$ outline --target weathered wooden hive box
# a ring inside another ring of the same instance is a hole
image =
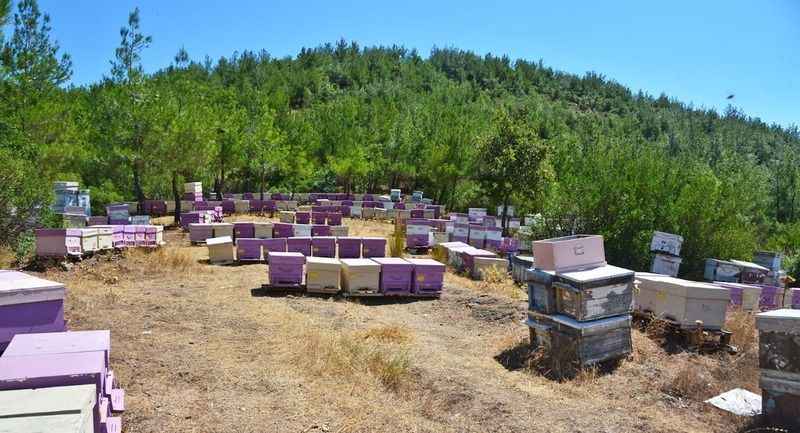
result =
[[[762,412],[770,423],[788,428],[790,432],[800,428],[800,310],[786,309],[781,309],[757,314],[756,319],[756,326],[759,331],[759,366],[761,370],[760,385],[762,389]]]
[[[240,238],[236,240],[236,257],[239,262],[258,262],[262,260],[262,239],[256,238]]]
[[[658,231],[654,231],[650,246],[650,251],[664,253],[674,256],[680,256],[680,253],[683,241],[683,237],[679,235]]]
[[[371,259],[349,258],[347,259],[341,259],[342,267],[342,289],[350,293],[380,293],[380,283],[381,265]]]
[[[361,258],[361,253],[362,239],[358,237],[337,237],[338,251],[338,255],[340,259],[349,258]]]
[[[14,271],[0,270],[0,352],[4,349],[16,334],[21,334],[45,332],[58,332],[66,330],[66,323],[64,319],[64,309],[65,289],[63,284],[46,280],[20,272]]]
[[[553,283],[556,277],[554,271],[547,271],[531,268],[525,272],[525,279],[528,283],[528,310],[535,311],[546,314],[552,314],[556,312],[556,299],[555,290]]]
[[[411,292],[416,294],[429,295],[438,295],[442,291],[444,280],[444,276],[446,268],[444,264],[431,259],[415,259],[406,259],[413,267]]]
[[[705,261],[704,276],[704,280],[711,281],[732,282],[734,283],[739,282],[739,278],[740,268],[736,265],[730,262],[726,261],[709,258]]]
[[[736,260],[729,261],[740,268],[739,277],[739,282],[746,283],[759,284],[763,283],[770,270],[767,268],[751,262]]]
[[[255,228],[253,222],[233,222],[234,238],[251,238],[255,237]]]
[[[381,257],[385,257],[386,253],[387,239],[379,237],[362,237],[362,254],[364,258]]]
[[[6,356],[0,357],[0,391],[34,389],[47,389],[55,387],[82,385],[91,385],[93,395],[102,396],[105,392],[108,373],[105,361],[105,354],[99,351],[31,355],[23,356]],[[108,416],[109,407],[108,400],[103,396],[104,404],[98,398],[94,405],[92,420],[94,432],[121,431],[121,418]]]
[[[0,432],[7,433],[34,433],[38,432],[59,433],[94,433],[95,423],[94,416],[97,403],[97,396],[94,386],[90,384],[33,389],[8,390],[0,392]]]
[[[223,264],[232,263],[235,261],[233,240],[230,236],[223,236],[225,237],[208,238],[206,241],[209,257],[209,262],[213,264]]]
[[[627,315],[632,312],[633,304],[633,290],[634,272],[629,270],[609,265],[580,271],[557,273],[553,282],[556,300],[556,312],[573,318],[579,321],[586,321],[621,315]]]
[[[410,248],[425,247],[429,246],[429,234],[431,231],[431,225],[430,221],[423,219],[410,219],[407,221],[406,234],[406,246]]]
[[[762,251],[758,251],[754,253],[752,262],[776,272],[781,270],[782,262],[783,258],[783,254],[778,252]]]
[[[268,254],[272,252],[287,252],[287,247],[286,238],[270,238],[266,239],[262,239],[263,255],[264,259],[268,260]]]
[[[491,257],[479,256],[474,258],[474,267],[472,273],[472,278],[482,280],[485,278],[487,272],[495,272],[501,275],[506,275],[508,268],[508,260],[500,257]]]
[[[294,236],[294,229],[293,224],[283,223],[273,223],[273,237],[278,238],[286,238]]]
[[[522,283],[526,281],[527,270],[533,267],[535,262],[533,256],[519,255],[514,255],[510,257],[511,263],[511,272],[513,281],[517,283]]]
[[[213,223],[213,237],[220,237],[227,236],[234,237],[234,224],[228,223]]]
[[[199,243],[206,242],[207,239],[214,237],[214,225],[210,223],[193,223],[189,225],[190,241],[194,243]]]
[[[315,257],[321,257],[336,258],[336,238],[332,236],[318,236],[312,238],[312,255]]]
[[[724,328],[727,308],[730,301],[730,290],[717,285],[680,279],[662,275],[643,273],[636,273],[635,277],[639,282],[639,291],[635,297],[635,308],[640,311],[653,313],[655,317],[670,320],[685,328],[694,328],[697,321],[702,321],[704,328],[718,330]]]
[[[492,258],[496,257],[496,254],[490,251],[489,251],[472,247],[471,248],[462,250],[460,256],[461,254],[461,261],[458,267],[463,269],[467,275],[474,276],[475,274],[475,257],[487,257]]]
[[[130,214],[129,213],[128,205],[124,204],[118,204],[116,205],[112,205],[106,206],[106,213],[109,218],[109,224],[128,224]]]
[[[632,352],[631,331],[631,315],[625,315],[584,322],[580,322],[565,315],[555,315],[549,316],[529,311],[527,323],[532,329],[536,329],[537,340],[552,356],[557,357],[565,363],[573,363],[581,367],[585,367],[626,356]]]
[[[536,259],[537,267],[544,270],[550,270],[561,272],[598,267],[606,264],[604,250],[603,237],[598,235],[573,235],[536,241],[532,243],[533,255]]]
[[[413,265],[404,259],[395,257],[377,257],[372,259],[381,266],[380,277],[380,288],[382,293],[386,295],[399,295],[411,293]]]
[[[332,235],[331,226],[327,225],[312,225],[311,234],[311,236],[330,236]]]
[[[652,273],[660,274],[675,277],[678,275],[679,269],[682,259],[675,256],[656,253],[654,257],[651,268]]]
[[[293,224],[293,237],[312,237],[312,224]]]
[[[315,293],[338,293],[340,289],[341,271],[342,265],[338,259],[326,257],[306,257],[306,287],[307,291]]]
[[[36,252],[37,256],[48,257],[55,257],[78,256],[82,255],[81,233],[80,229],[35,229],[36,243]]]
[[[273,224],[268,222],[254,222],[254,237],[262,239],[267,238],[272,238],[273,232]]]
[[[288,223],[290,224],[295,222],[295,213],[290,211],[280,211],[279,214],[279,221],[283,223]]]
[[[287,238],[287,252],[295,252],[300,253],[307,257],[312,255],[312,237],[293,237]]]
[[[301,285],[303,281],[303,268],[305,261],[305,255],[295,252],[268,252],[268,262],[269,284],[275,287],[295,287]]]
[[[486,228],[481,224],[469,224],[468,244],[476,248],[483,248],[485,243],[486,235]]]

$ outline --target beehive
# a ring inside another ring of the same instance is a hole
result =
[[[760,384],[762,391],[762,412],[770,424],[778,425],[789,428],[791,432],[800,427],[800,310],[781,309],[758,314],[756,318],[756,326],[759,331],[759,365],[761,373]]]
[[[315,293],[338,293],[340,289],[341,264],[339,260],[334,258],[318,257],[308,257],[306,260],[306,287],[307,291]]]
[[[262,239],[254,238],[240,238],[236,240],[236,257],[239,262],[257,262],[262,260]]]
[[[224,237],[210,238],[205,241],[208,249],[209,263],[216,264],[226,264],[233,263],[235,260],[233,243],[233,239],[229,236],[222,236]]]
[[[697,321],[701,321],[704,327],[710,329],[722,329],[725,322],[726,312],[730,297],[730,289],[711,284],[679,279],[672,277],[654,274],[636,273],[635,277],[639,282],[639,291],[635,297],[635,308],[640,311],[653,313],[656,317],[674,321],[682,327],[691,328],[695,326]]]
[[[444,275],[446,268],[444,264],[431,259],[405,259],[413,265],[412,283],[411,292],[417,294],[429,294],[433,295],[438,294],[442,291],[444,279]]]
[[[362,255],[364,258],[381,257],[385,257],[386,253],[387,239],[379,237],[363,237],[362,240]]]
[[[500,275],[505,275],[507,272],[509,263],[507,259],[498,257],[484,257],[480,256],[474,258],[474,266],[472,274],[472,278],[480,280],[484,279],[484,273],[492,270]]]
[[[341,259],[342,267],[342,289],[350,293],[379,293],[380,289],[380,281],[381,265],[370,259],[354,259]]]
[[[678,275],[679,268],[682,261],[680,257],[664,254],[655,254],[651,268],[652,273],[665,275],[675,277]]]
[[[63,386],[33,389],[6,390],[0,392],[0,432],[11,433],[51,432],[78,433],[93,433],[95,429],[95,417],[97,402],[97,396],[94,385],[89,384],[84,385]]]
[[[412,281],[413,265],[404,259],[395,257],[377,257],[372,260],[381,266],[380,275],[380,282],[379,286],[382,293],[386,295],[401,295],[411,293]]]
[[[683,237],[679,235],[657,231],[655,230],[651,241],[650,250],[653,252],[665,253],[674,256],[680,256],[680,253],[683,241]]]
[[[287,252],[295,252],[300,253],[307,257],[312,255],[312,237],[291,237],[287,239]]]
[[[305,262],[305,255],[295,252],[269,252],[268,255],[269,268],[268,269],[270,286],[279,287],[296,287],[301,285],[303,281],[303,266]]]
[[[629,270],[609,265],[585,270],[561,273],[557,273],[553,282],[556,299],[556,312],[573,318],[580,321],[594,320],[614,316],[631,314],[633,304],[633,288],[634,272]]]
[[[293,224],[293,237],[312,237],[312,225],[308,224]]]
[[[283,223],[287,223],[291,224],[295,222],[295,213],[290,211],[280,211],[279,214],[279,221]]]
[[[234,225],[229,223],[213,223],[213,237],[222,237],[226,236],[233,237],[234,235]]]
[[[254,237],[262,239],[268,238],[272,238],[273,232],[273,224],[268,222],[254,222]]]
[[[286,252],[287,250],[286,238],[269,238],[267,239],[262,239],[261,242],[263,250],[263,256],[268,262],[269,252]]]
[[[36,256],[51,257],[80,256],[82,254],[81,233],[80,229],[35,229],[36,243]]]
[[[564,237],[548,239],[532,242],[533,255],[536,259],[537,267],[544,270],[551,270],[559,272],[582,269],[586,269],[606,265],[605,259],[603,237],[596,235],[574,235]]]
[[[213,224],[199,223],[193,223],[189,225],[190,237],[190,241],[194,243],[199,243],[206,242],[207,239],[214,237],[214,229]],[[127,245],[127,239],[126,242]]]
[[[1,352],[17,333],[57,332],[66,330],[66,323],[64,319],[64,307],[65,289],[63,284],[38,278],[21,272],[4,270],[0,270],[0,350]]]
[[[312,238],[312,256],[317,257],[327,257],[332,258],[336,257],[336,238],[331,236],[320,236]]]
[[[361,238],[357,237],[337,237],[338,251],[338,255],[340,259],[349,258],[361,258],[361,249],[362,243]]]

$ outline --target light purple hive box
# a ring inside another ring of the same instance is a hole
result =
[[[236,213],[235,212],[235,204],[236,203],[232,200],[226,199],[221,202],[222,211],[223,213],[228,215]]]
[[[293,224],[285,223],[273,223],[273,238],[288,238],[293,236],[294,234]]]
[[[371,259],[381,265],[380,286],[381,292],[385,295],[401,295],[411,293],[411,285],[413,269],[413,265],[409,262],[401,258],[393,257],[379,257]]]
[[[81,234],[81,229],[35,229],[36,243],[36,252],[38,256],[49,257],[63,257],[68,255],[79,256],[82,254]]]
[[[209,224],[199,223],[193,223],[189,225],[190,233],[190,241],[195,243],[200,242],[205,242],[209,238],[213,238],[213,226]]]
[[[255,225],[251,222],[234,222],[234,235],[236,239],[241,238],[255,238]]]
[[[303,268],[305,261],[305,255],[295,252],[288,252],[284,253],[278,252],[271,252],[268,254],[269,266],[269,281],[271,286],[278,287],[293,287],[302,284],[303,274]]]
[[[481,225],[483,224],[470,224],[469,229],[468,244],[476,248],[484,248],[485,240],[485,232],[486,228]]]
[[[767,310],[772,310],[782,308],[783,298],[782,300],[783,291],[780,287],[758,284],[756,286],[761,287],[761,295],[759,301],[759,306],[762,311]]]
[[[316,225],[312,225],[312,236],[331,236],[332,233],[329,225],[318,225],[314,224]]]
[[[337,240],[338,248],[338,252],[339,258],[361,258],[361,251],[362,239],[358,237],[338,237]]]
[[[146,226],[142,225],[134,225],[135,233],[135,246],[144,246],[146,241]]]
[[[15,271],[3,270],[0,274],[0,352],[4,349],[16,334],[48,332],[60,332],[66,330],[66,323],[64,319],[64,307],[65,289],[63,284],[38,278],[24,273]]]
[[[250,192],[246,192],[242,194],[242,199],[245,200],[252,200],[255,198],[254,193]]]
[[[429,244],[429,233],[431,229],[431,225],[430,221],[423,219],[416,219],[412,218],[412,219],[407,220],[406,237],[406,246],[410,248],[423,247],[427,247]]]
[[[310,224],[311,218],[311,213],[307,212],[296,212],[295,217],[296,223],[299,224]]]
[[[145,226],[145,246],[152,247],[158,246],[157,236],[158,228],[154,225]]]
[[[387,241],[385,238],[377,237],[363,237],[362,240],[362,253],[364,258],[382,257],[386,257],[386,249]]]
[[[262,255],[262,239],[256,238],[240,238],[236,239],[237,255],[237,261],[252,261],[257,262],[261,261]]]
[[[311,249],[312,237],[288,237],[287,240],[287,252],[295,252],[303,254],[305,256],[311,256]]]
[[[264,257],[268,262],[269,253],[274,252],[287,252],[287,247],[286,238],[271,238],[267,239],[261,239],[263,250]]]
[[[106,225],[108,224],[108,217],[106,216],[90,216],[89,218],[88,216],[88,221],[87,225],[89,226]]]
[[[321,212],[312,212],[311,217],[312,224],[322,225],[326,224],[326,214],[327,213],[319,211]]]
[[[497,257],[493,252],[481,249],[469,248],[461,251],[462,264],[468,275],[473,275],[474,269],[474,261],[475,257]]]
[[[312,255],[315,257],[323,257],[336,258],[336,238],[329,236],[320,236],[312,238]]]
[[[486,226],[488,227],[484,227],[485,233],[485,238],[484,245],[486,249],[493,251],[498,251],[501,249],[502,241],[502,229],[495,227],[490,227]]]
[[[327,215],[327,224],[333,226],[342,224],[342,213],[340,212],[328,212]]]
[[[10,390],[91,384],[95,385],[98,397],[94,412],[95,432],[120,432],[121,422],[119,418],[108,417],[107,400],[102,397],[108,372],[106,365],[106,355],[101,351],[48,354],[41,354],[30,356],[6,356],[0,357],[0,390]]]
[[[446,266],[440,262],[430,259],[407,259],[414,267],[412,278],[412,293],[419,294],[439,294],[442,290]]]

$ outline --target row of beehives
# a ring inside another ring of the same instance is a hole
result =
[[[473,279],[482,279],[486,271],[493,269],[502,273],[506,272],[508,268],[508,260],[499,256],[494,252],[477,248],[459,241],[441,243],[434,246],[432,256],[440,262],[448,264],[459,272],[463,272]]]
[[[118,248],[147,247],[157,247],[164,244],[163,235],[163,226],[157,225],[100,225],[82,228],[54,229],[35,229],[36,247],[36,255],[42,257],[58,257],[73,256],[78,257],[86,254]]]
[[[231,236],[224,236],[206,239],[209,256],[209,262],[213,264],[226,264],[236,262],[258,262],[268,259],[270,253],[277,252],[286,252],[299,253],[307,257],[342,258],[364,258],[385,257],[387,240],[379,237],[335,237],[331,236],[262,238],[238,238],[234,241]]]
[[[0,271],[0,377],[0,431],[10,433],[53,432],[96,433],[121,432],[121,419],[113,414],[125,411],[125,393],[118,385],[109,364],[110,331],[67,331],[64,315],[65,288],[63,284],[49,281],[16,271]]]
[[[332,294],[342,292],[347,295],[420,296],[438,296],[442,291],[445,268],[442,264],[430,259],[407,259],[391,257],[359,258],[345,258],[341,259],[318,257],[308,257],[296,252],[268,252],[268,288],[304,288],[307,292]]]
[[[333,226],[327,225],[301,224],[262,222],[235,222],[233,223],[200,223],[188,225],[190,241],[194,243],[202,243],[211,238],[230,237],[234,239],[247,238],[259,238],[263,239],[274,238],[304,237],[327,236],[344,237],[348,235],[349,227],[342,225]]]

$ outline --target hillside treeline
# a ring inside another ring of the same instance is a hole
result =
[[[4,207],[0,219],[0,239],[11,245],[32,226],[41,223],[53,180],[76,180],[91,190],[93,206],[99,213],[107,203],[179,196],[184,181],[202,181],[205,189],[222,192],[315,191],[385,192],[390,186],[419,191],[456,211],[471,206],[491,207],[507,202],[523,212],[543,215],[536,236],[581,232],[604,234],[609,262],[639,270],[649,268],[648,242],[654,229],[685,236],[683,272],[697,277],[706,257],[748,259],[757,248],[781,248],[794,255],[800,242],[798,182],[799,129],[767,124],[731,106],[723,113],[633,91],[597,73],[570,75],[537,62],[479,54],[454,48],[434,48],[428,57],[401,46],[363,47],[354,42],[340,41],[302,50],[293,58],[274,58],[265,51],[234,53],[226,58],[196,60],[201,54],[178,49],[171,65],[154,73],[144,73],[140,63],[153,39],[134,10],[120,32],[119,48],[108,53],[109,73],[93,84],[76,87],[68,84],[73,65],[50,35],[49,20],[33,0],[22,0],[8,16],[12,28],[4,38],[0,73],[0,198]]]

